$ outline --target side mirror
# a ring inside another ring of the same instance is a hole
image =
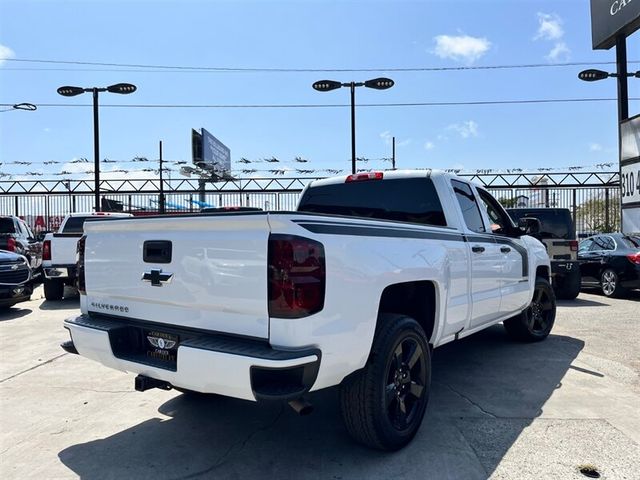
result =
[[[533,235],[538,234],[541,230],[541,222],[536,218],[523,217],[518,220],[518,227],[522,234],[529,235]]]

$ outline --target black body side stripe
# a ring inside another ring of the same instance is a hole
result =
[[[331,223],[309,222],[303,220],[295,221],[299,226],[311,232],[321,234],[382,237],[391,238],[403,238],[426,239],[449,241],[458,241],[482,243],[503,244],[513,247],[522,257],[522,277],[528,277],[528,253],[526,249],[513,240],[505,237],[490,235],[467,235],[406,228],[397,228],[365,225],[353,223]]]
[[[379,227],[351,224],[344,225],[335,223],[337,224],[304,223],[300,222],[300,226],[313,233],[341,235],[362,236],[387,237],[425,239],[429,239],[449,241],[464,241],[463,235],[414,229]]]

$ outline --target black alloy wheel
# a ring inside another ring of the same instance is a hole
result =
[[[525,312],[527,316],[529,330],[535,334],[542,334],[547,331],[550,323],[555,315],[553,303],[548,292],[543,288],[539,288],[537,287],[534,293],[533,299],[530,305]]]
[[[398,343],[387,363],[387,380],[385,388],[385,405],[389,420],[392,426],[399,431],[404,431],[414,420],[420,408],[420,402],[425,392],[427,377],[425,354],[419,342],[414,337],[407,337]]]
[[[532,300],[529,306],[519,314],[503,322],[505,328],[510,336],[519,341],[531,342],[544,340],[548,336],[552,329],[555,321],[556,309],[556,301],[554,292],[547,279],[537,276]]]
[[[425,412],[429,396],[431,376],[431,360],[428,339],[423,329],[415,319],[399,314],[382,313],[378,316],[376,332],[368,360],[364,368],[353,373],[343,380],[340,389],[340,402],[342,414],[348,432],[356,441],[373,448],[391,451],[399,449],[408,444],[420,428]]]

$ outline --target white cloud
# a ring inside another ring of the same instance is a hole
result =
[[[446,129],[458,133],[461,137],[465,139],[479,136],[478,123],[472,120],[471,120],[449,125]]]
[[[0,44],[0,66],[4,64],[6,59],[12,58],[16,55],[15,54],[10,48]]]
[[[537,13],[539,25],[538,30],[533,40],[541,40],[554,42],[554,46],[545,57],[548,61],[552,62],[567,61],[570,57],[571,51],[564,40],[563,20],[556,14]]]
[[[591,143],[589,146],[589,150],[592,152],[598,152],[603,150],[603,146],[597,143]]]
[[[548,40],[552,41],[559,40],[564,37],[563,20],[556,14],[537,13],[539,25],[537,33],[534,39],[537,40]]]
[[[380,132],[379,136],[384,142],[386,145],[390,145],[391,143],[392,136],[390,132],[391,131],[385,131],[381,133]]]
[[[557,42],[549,53],[545,58],[550,61],[554,62],[563,61],[567,61],[570,57],[571,51],[568,47],[565,42]]]
[[[425,150],[432,150],[435,148],[435,144],[431,141],[426,141],[424,145]]]
[[[441,58],[445,58],[472,63],[480,58],[488,52],[491,47],[491,43],[487,38],[474,37],[466,35],[451,36],[449,35],[439,35],[433,38],[437,45],[433,51],[433,53]]]

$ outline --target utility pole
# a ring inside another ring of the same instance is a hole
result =
[[[395,136],[393,136],[392,139],[392,169],[395,170],[396,168],[395,148]]]
[[[164,215],[165,211],[165,203],[163,183],[163,148],[162,141],[159,141],[159,168],[160,166],[159,173],[160,183],[159,206],[159,213]]]

